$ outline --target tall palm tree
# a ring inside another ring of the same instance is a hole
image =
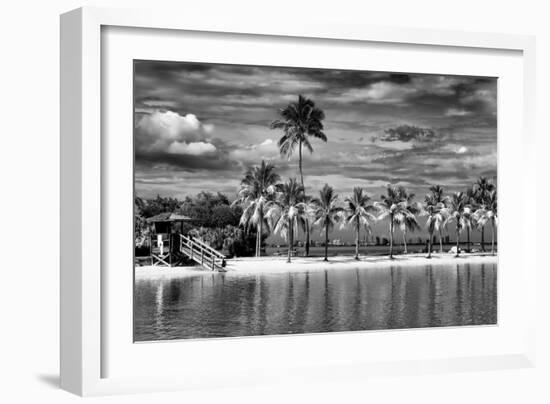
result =
[[[409,231],[413,232],[421,228],[420,227],[416,218],[416,215],[420,213],[421,209],[419,205],[413,201],[414,197],[414,193],[408,193],[404,187],[400,187],[399,190],[401,194],[401,197],[406,204],[409,215],[399,213],[396,218],[403,235],[404,253],[407,254],[407,247],[406,238]]]
[[[471,253],[471,239],[470,235],[471,233],[471,229],[476,226],[476,222],[474,213],[476,209],[477,203],[476,198],[477,198],[475,186],[471,186],[473,187],[468,188],[466,192],[467,206],[465,210],[465,220],[467,235],[467,251]]]
[[[455,192],[451,197],[449,201],[449,208],[450,214],[449,221],[454,221],[456,225],[456,252],[455,257],[459,256],[460,231],[466,226],[464,213],[467,206],[467,198],[464,192]]]
[[[474,211],[472,207],[468,202],[468,197],[466,197],[466,205],[463,212],[463,222],[464,228],[467,233],[467,248],[466,250],[469,254],[471,251],[471,240],[470,235],[472,227],[474,227],[476,222],[474,216]]]
[[[370,232],[370,222],[376,220],[375,214],[376,208],[370,203],[371,199],[364,191],[362,187],[355,187],[351,196],[346,198],[345,203],[346,218],[345,223],[353,226],[356,234],[355,245],[356,245],[355,252],[355,259],[359,260],[359,255],[360,231],[361,227],[365,228],[367,232]]]
[[[435,223],[435,230],[438,231],[440,248],[439,252],[443,254],[442,232],[446,225],[446,222],[448,218],[448,211],[445,209],[440,209],[437,219]],[[445,208],[448,202],[448,198],[443,194],[443,188],[438,185],[434,185],[429,188],[432,197],[435,203],[441,203]]]
[[[374,202],[374,206],[378,209],[379,213],[378,220],[382,220],[388,217],[389,223],[390,250],[389,255],[390,259],[393,259],[393,241],[394,227],[399,224],[399,219],[406,216],[410,216],[413,214],[408,210],[407,202],[403,197],[403,188],[388,184],[386,191],[386,195],[381,196],[382,202]]]
[[[432,242],[434,237],[433,235],[435,231],[439,228],[439,223],[444,220],[446,213],[443,213],[446,209],[444,204],[442,202],[438,202],[437,198],[435,198],[433,194],[429,194],[424,197],[426,198],[422,207],[423,213],[427,215],[428,217],[426,224],[427,229],[429,234],[428,247],[428,254],[427,258],[431,258],[432,250]]]
[[[486,205],[488,195],[495,187],[491,181],[485,177],[479,177],[474,186],[476,194],[476,201],[479,208],[481,208]],[[481,233],[481,250],[485,253],[484,232],[484,227],[486,222],[481,221],[477,223]]]
[[[262,160],[261,165],[248,168],[241,182],[241,186],[234,204],[238,203],[243,206],[243,212],[240,219],[240,224],[246,229],[252,227],[256,227],[256,257],[261,256],[261,240],[264,228],[269,228],[266,216],[270,201],[272,201],[275,195],[275,187],[280,179],[279,175],[275,172],[275,166]]]
[[[484,225],[488,222],[490,222],[492,231],[491,252],[493,256],[495,252],[494,243],[495,245],[495,229],[498,224],[497,201],[497,193],[495,187],[491,191],[489,191],[486,197],[485,204],[479,209],[475,211],[474,215],[478,221]]]
[[[284,108],[279,111],[280,119],[274,121],[270,124],[271,129],[283,129],[283,136],[279,139],[278,144],[281,155],[290,158],[297,147],[298,149],[298,161],[301,185],[304,189],[305,196],[305,187],[303,178],[302,163],[302,150],[304,146],[312,154],[313,149],[309,139],[311,137],[317,138],[325,142],[327,141],[327,137],[323,131],[324,127],[322,122],[325,117],[324,113],[320,108],[316,107],[312,100],[299,95],[298,100],[289,104]],[[310,242],[309,229],[309,224],[306,222],[306,232],[305,255],[309,256],[309,246]]]
[[[294,242],[294,235],[298,226],[304,226],[308,216],[307,205],[304,201],[304,187],[294,179],[289,179],[286,183],[278,185],[277,194],[277,198],[271,202],[266,216],[270,222],[274,232],[279,234],[288,241],[288,255],[287,262],[290,264]]]
[[[338,205],[338,196],[334,193],[334,189],[327,184],[326,183],[319,193],[319,197],[312,200],[311,204],[313,207],[314,221],[314,225],[320,225],[325,234],[325,254],[324,261],[328,261],[328,239],[329,232],[334,226],[337,223],[342,219],[343,208]]]

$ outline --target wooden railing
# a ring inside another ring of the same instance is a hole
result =
[[[207,244],[197,239],[188,237],[184,235],[180,235],[180,252],[184,254],[207,269],[220,271],[224,271],[225,263],[225,256]]]

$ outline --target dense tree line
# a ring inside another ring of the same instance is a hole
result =
[[[291,178],[282,183],[273,165],[262,161],[260,165],[249,168],[243,178],[238,198],[233,205],[238,204],[244,207],[240,222],[244,229],[256,229],[256,257],[261,255],[262,238],[270,234],[278,234],[288,241],[288,261],[290,263],[298,229],[302,229],[306,236],[305,247],[309,242],[309,232],[315,226],[320,227],[325,237],[325,260],[328,259],[328,247],[329,233],[337,223],[342,227],[349,226],[355,233],[355,258],[359,260],[359,243],[361,230],[372,233],[372,223],[379,221],[386,221],[388,225],[389,257],[394,258],[394,236],[396,229],[401,229],[406,254],[406,237],[408,232],[413,232],[421,229],[419,222],[420,216],[427,216],[425,226],[429,234],[427,253],[431,259],[434,234],[439,235],[440,253],[443,253],[443,232],[451,227],[456,237],[455,256],[459,256],[461,250],[459,238],[462,231],[467,231],[467,251],[471,251],[470,234],[474,228],[481,232],[481,249],[485,251],[484,234],[487,224],[491,229],[491,253],[495,253],[495,235],[497,223],[497,200],[496,185],[483,176],[467,190],[445,195],[442,187],[437,185],[431,187],[423,202],[415,201],[415,195],[402,186],[389,184],[379,201],[375,201],[360,187],[354,188],[352,194],[341,200],[332,187],[327,184],[319,191],[318,197],[312,198],[306,196],[304,188],[298,180]],[[305,255],[309,252],[306,246]]]
[[[182,229],[176,229],[186,234],[192,234],[202,239],[217,249],[224,250],[230,255],[246,256],[255,254],[256,234],[249,234],[239,227],[239,222],[242,215],[242,207],[236,204],[232,205],[227,196],[222,193],[212,193],[203,191],[192,197],[188,196],[181,200],[175,198],[158,196],[151,199],[135,197],[135,222],[136,242],[138,246],[148,242],[148,236],[151,231],[151,224],[146,220],[163,213],[174,213],[188,217],[192,220],[184,222]]]

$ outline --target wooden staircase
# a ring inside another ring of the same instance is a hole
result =
[[[199,240],[184,235],[180,235],[180,252],[205,268],[214,271],[225,272],[225,256],[207,244]]]

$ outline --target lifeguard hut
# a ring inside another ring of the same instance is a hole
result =
[[[180,251],[180,240],[179,235],[183,233],[183,223],[193,220],[186,216],[174,213],[161,213],[147,219],[147,222],[152,225],[152,229],[150,243],[150,250],[151,262],[153,266],[172,266],[177,264],[181,260]]]

